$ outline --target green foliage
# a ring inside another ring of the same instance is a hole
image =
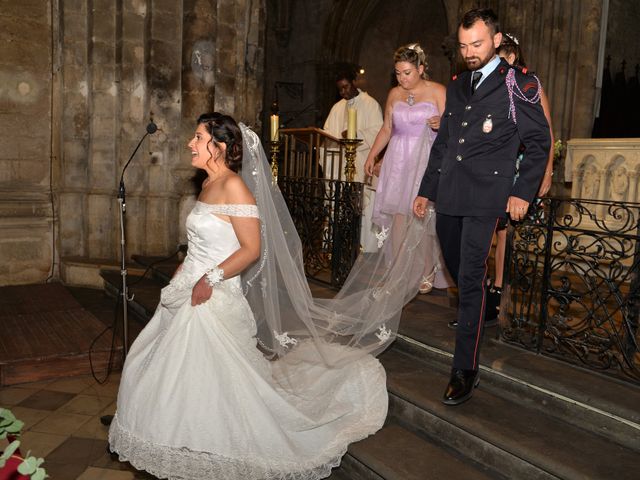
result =
[[[36,458],[32,456],[28,456],[18,467],[18,472],[24,475],[29,475],[31,478],[31,480],[42,480],[48,477],[48,476],[43,468],[40,468],[40,465],[44,462],[44,458]]]
[[[24,425],[24,422],[16,419],[16,418],[10,410],[4,408],[0,408],[0,439],[3,439],[7,437],[7,435],[12,435],[17,436],[20,432]]]
[[[0,456],[0,468],[4,467],[6,463],[20,446],[20,441],[16,440],[12,442],[8,445],[8,446]]]
[[[9,435],[18,437],[25,423],[17,419],[10,410],[4,408],[0,408],[0,440],[6,438]],[[23,475],[29,475],[31,480],[43,480],[49,477],[44,469],[40,467],[44,461],[44,459],[31,456],[27,455],[18,467],[18,472]],[[20,445],[20,441],[14,439],[5,449],[0,456],[0,469],[4,468],[7,462],[14,454]]]

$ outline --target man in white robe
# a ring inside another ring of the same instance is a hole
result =
[[[360,242],[365,252],[374,252],[378,250],[376,235],[377,231],[371,223],[371,219],[375,194],[375,184],[370,177],[366,177],[364,171],[364,164],[376,137],[383,123],[383,114],[379,103],[372,97],[355,86],[355,72],[347,71],[336,76],[336,84],[340,95],[342,99],[333,106],[325,122],[323,129],[337,138],[346,138],[346,133],[348,121],[348,108],[355,108],[357,124],[357,138],[363,140],[357,149],[355,165],[356,170],[354,180],[358,182],[364,182],[363,211]],[[343,172],[337,172],[337,166],[330,178],[345,180]],[[340,148],[335,146],[329,148]]]

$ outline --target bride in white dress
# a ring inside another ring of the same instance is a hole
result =
[[[271,205],[264,186],[267,177],[265,160],[256,154],[260,146],[255,134],[243,126],[242,131],[231,117],[215,113],[200,116],[194,138],[189,142],[193,166],[208,172],[198,202],[187,218],[188,255],[169,285],[163,289],[157,311],[131,347],[122,374],[116,414],[109,431],[110,448],[124,461],[163,479],[265,479],[310,480],[328,477],[350,444],[373,433],[382,427],[387,411],[386,377],[383,367],[369,352],[386,347],[390,339],[386,325],[373,325],[355,341],[353,325],[346,329],[334,313],[329,322],[321,307],[282,299],[281,285],[296,279],[299,295],[311,298],[295,250],[297,236],[291,233],[289,225],[277,223],[287,216]],[[241,164],[249,159],[254,165],[243,165],[243,177],[237,175]],[[292,245],[285,257],[278,244]],[[369,345],[362,339],[373,337]]]

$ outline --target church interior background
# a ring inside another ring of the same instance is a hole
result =
[[[165,257],[174,253],[187,237],[183,222],[194,203],[197,189],[186,145],[199,113],[216,110],[227,113],[255,128],[268,143],[271,108],[276,101],[282,128],[321,127],[337,96],[334,78],[338,66],[349,63],[363,69],[356,84],[384,105],[393,77],[393,51],[400,45],[418,41],[427,52],[430,78],[444,84],[460,69],[453,36],[461,14],[473,6],[489,6],[498,13],[503,30],[514,34],[523,45],[527,64],[540,78],[549,97],[555,138],[563,143],[554,165],[552,197],[619,202],[635,214],[632,226],[623,232],[635,250],[621,265],[637,269],[640,187],[640,83],[640,42],[635,40],[640,22],[640,2],[632,0],[385,0],[2,0],[0,8],[0,287],[59,283],[74,287],[103,288],[102,268],[118,271],[120,259],[119,212],[116,197],[120,172],[151,120],[159,126],[158,132],[148,136],[127,171],[127,252],[145,257]],[[631,378],[610,388],[629,402],[638,398],[637,304],[629,304],[635,315],[632,344]],[[637,408],[615,404],[626,425],[615,441],[637,451],[624,442],[640,432]],[[622,296],[638,290],[638,272],[620,288]],[[561,477],[564,470],[537,466]],[[529,467],[514,466],[514,472],[530,472]],[[554,208],[573,208],[557,200]],[[612,478],[599,471],[593,478]],[[108,405],[101,403],[94,416]]]

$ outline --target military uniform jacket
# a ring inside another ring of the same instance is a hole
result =
[[[532,104],[513,96],[516,118],[516,123],[510,114],[510,98],[505,80],[512,67],[503,59],[478,87],[475,93],[471,96],[471,71],[466,71],[453,79],[448,86],[445,109],[437,136],[432,147],[428,166],[421,183],[418,195],[435,201],[437,213],[458,216],[479,216],[504,217],[509,195],[531,202],[538,189],[548,158],[550,146],[550,131],[540,103]],[[524,73],[519,69],[514,69],[516,83],[526,98],[532,99],[538,91],[538,80],[532,75]],[[524,160],[520,163],[518,180],[514,183],[517,153],[521,144],[525,147]]]

